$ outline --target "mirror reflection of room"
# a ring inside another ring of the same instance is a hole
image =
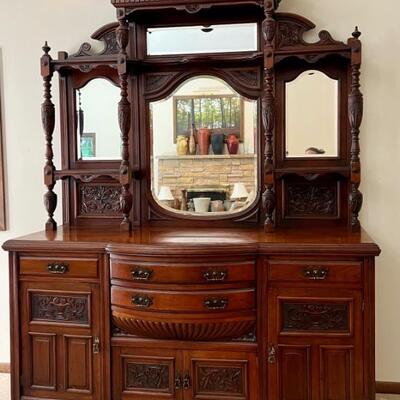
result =
[[[78,155],[79,160],[116,160],[120,159],[120,131],[118,121],[118,103],[120,100],[120,89],[108,80],[100,78],[91,81],[75,92],[76,102],[76,116]]]
[[[208,76],[199,76],[186,81],[169,97],[160,101],[150,103],[150,125],[152,140],[152,184],[153,196],[163,207],[178,212],[203,216],[244,211],[253,203],[256,197],[257,179],[257,160],[256,149],[257,141],[258,101],[243,98],[225,82],[219,78]]]
[[[286,158],[301,157],[338,157],[338,81],[330,78],[322,72],[317,70],[307,70],[299,75],[295,80],[286,83]]]

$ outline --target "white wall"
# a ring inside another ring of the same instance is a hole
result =
[[[359,0],[283,0],[281,10],[299,13],[314,21],[320,29],[329,29],[335,37],[345,41],[357,23],[363,33],[364,55],[362,82],[365,99],[365,118],[362,126],[361,145],[363,168],[363,181],[362,188],[365,198],[365,203],[361,217],[363,225],[380,245],[383,252],[377,263],[377,380],[400,381],[400,347],[397,342],[400,335],[400,249],[397,230],[400,225],[400,177],[400,131],[398,119],[400,84],[400,37],[398,23],[400,4],[397,0],[388,0],[384,2]],[[16,0],[0,4],[0,47],[2,51],[2,93],[7,162],[7,198],[9,210],[9,231],[0,234],[0,241],[25,233],[42,228],[45,220],[42,201],[43,136],[40,123],[40,106],[42,90],[39,69],[40,48],[46,38],[56,50],[73,50],[98,27],[114,19],[115,12],[107,0],[71,0],[63,2],[51,0]],[[7,258],[5,254],[0,255],[0,362],[8,361],[8,295]]]

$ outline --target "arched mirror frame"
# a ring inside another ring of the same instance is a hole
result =
[[[142,205],[147,211],[147,223],[173,220],[179,223],[185,224],[194,221],[198,223],[208,224],[218,222],[233,223],[239,221],[254,223],[260,222],[263,167],[262,168],[263,155],[263,140],[261,110],[261,92],[260,88],[261,68],[256,67],[237,69],[227,69],[207,67],[193,68],[183,71],[164,71],[161,75],[149,73],[142,75],[142,87],[144,91],[145,107],[146,112],[143,119],[146,129],[146,139],[142,151],[142,169],[146,171],[145,182],[142,186]],[[257,101],[257,134],[255,148],[257,166],[256,171],[257,176],[256,191],[256,198],[248,207],[241,211],[224,215],[212,215],[208,216],[191,214],[182,214],[167,209],[160,205],[154,197],[152,189],[151,157],[152,149],[152,141],[150,129],[150,102],[162,100],[171,95],[182,85],[189,80],[197,77],[214,77],[223,81],[241,96],[251,100]],[[250,71],[257,81],[251,85],[246,83],[237,71]],[[157,75],[163,78],[163,82],[156,90],[149,88],[148,82]]]

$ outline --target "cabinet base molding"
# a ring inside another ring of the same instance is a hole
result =
[[[10,373],[10,364],[8,363],[0,363],[0,373]]]
[[[400,394],[400,382],[389,382],[377,381],[376,384],[376,391],[377,393],[388,394]]]

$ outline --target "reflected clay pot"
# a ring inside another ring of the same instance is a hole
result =
[[[229,134],[227,140],[227,145],[229,154],[233,155],[238,153],[239,147],[239,140],[235,134]]]
[[[209,151],[210,139],[210,133],[211,135],[210,129],[206,128],[201,128],[198,130],[197,137],[197,143],[198,141],[200,155],[208,155]]]

